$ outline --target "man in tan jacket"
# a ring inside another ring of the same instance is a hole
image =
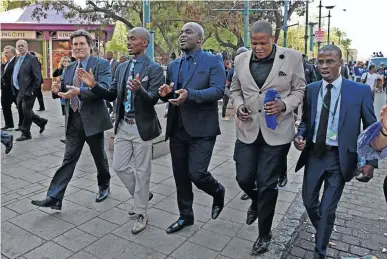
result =
[[[295,129],[293,111],[299,106],[303,99],[305,88],[305,79],[301,53],[275,45],[271,26],[268,22],[261,20],[254,23],[251,29],[251,42],[252,50],[241,54],[235,58],[235,69],[230,92],[232,104],[236,114],[236,128],[237,140],[235,145],[234,158],[236,163],[237,179],[239,185],[242,189],[252,200],[252,204],[248,210],[246,223],[250,225],[258,218],[259,234],[251,253],[255,255],[266,252],[271,240],[271,229],[278,193],[277,183],[283,165],[295,135]],[[275,89],[279,94],[281,98],[264,104],[264,99],[268,89]],[[274,131],[266,126],[265,114],[276,116],[276,127]],[[255,180],[258,188],[253,189]]]

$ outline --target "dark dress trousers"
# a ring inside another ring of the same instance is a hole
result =
[[[46,123],[46,119],[41,118],[33,112],[33,107],[35,100],[35,96],[37,92],[41,90],[42,76],[40,68],[40,64],[37,58],[29,53],[27,53],[20,67],[19,72],[17,76],[18,80],[19,90],[17,96],[17,106],[19,113],[23,113],[24,117],[21,130],[22,131],[22,135],[29,136],[31,135],[30,130],[32,122],[39,126],[39,127]],[[18,62],[19,56],[15,64]]]
[[[205,52],[201,50],[194,51],[196,52],[186,54],[186,58],[179,58],[171,62],[168,66],[166,82],[168,84],[174,81],[175,89],[168,95],[161,100],[166,101],[176,98],[175,90],[183,88],[188,90],[188,97],[185,103],[179,106],[169,105],[167,121],[166,137],[170,142],[170,147],[173,169],[177,190],[177,197],[180,216],[185,217],[193,217],[192,205],[193,201],[192,182],[200,189],[212,196],[216,197],[219,186],[218,182],[214,179],[208,169],[217,135],[220,134],[218,111],[218,101],[223,96],[226,79],[223,62],[220,57]]]
[[[107,156],[104,150],[104,131],[112,128],[112,124],[106,106],[105,101],[90,90],[85,84],[81,85],[79,98],[80,102],[80,109],[74,112],[70,104],[70,99],[66,99],[65,103],[66,115],[66,143],[65,153],[62,165],[56,172],[52,180],[48,191],[47,196],[57,199],[62,200],[67,186],[73,175],[75,167],[80,156],[85,142],[88,144],[97,168],[97,178],[99,186],[107,186],[110,180],[110,176]],[[86,71],[92,70],[98,86],[108,88],[111,81],[110,67],[109,62],[101,58],[90,56],[87,64]],[[74,85],[73,81],[77,64],[75,61],[69,65],[63,75],[61,81],[61,91],[66,93],[66,85]],[[60,97],[53,95],[54,99]]]

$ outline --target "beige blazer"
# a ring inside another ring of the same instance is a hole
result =
[[[235,59],[234,73],[231,85],[230,94],[231,101],[236,114],[239,106],[243,104],[247,106],[252,112],[250,120],[244,122],[235,117],[237,139],[244,143],[249,144],[254,142],[257,139],[260,129],[266,142],[270,145],[275,146],[290,143],[294,139],[295,133],[295,129],[293,111],[302,103],[306,84],[303,66],[303,60],[300,52],[290,49],[276,46],[276,54],[271,72],[261,89],[256,84],[250,72],[249,64],[252,54],[251,50],[238,55]],[[266,125],[264,106],[264,99],[267,89],[274,88],[279,92],[281,99],[286,105],[286,111],[277,117],[277,126],[275,130],[269,129]],[[284,75],[279,77],[279,72]]]

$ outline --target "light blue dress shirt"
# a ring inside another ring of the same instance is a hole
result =
[[[336,141],[329,138],[328,133],[326,140],[326,145],[334,146],[338,146],[338,138],[340,137],[338,132],[339,120],[341,101],[341,94],[342,76],[339,76],[332,84],[333,86],[331,90],[331,99],[329,116],[328,123],[328,127],[327,131],[329,132],[329,130],[336,132],[337,134]],[[322,82],[322,87],[323,91],[321,97],[321,90],[319,91],[318,98],[317,109],[315,121],[315,125],[313,138],[313,142],[316,143],[316,138],[321,115],[321,112],[323,104],[323,99],[327,91],[327,87],[326,87],[329,83],[324,80]],[[338,99],[338,104],[335,116],[333,118],[333,112],[334,114],[335,106]]]
[[[23,56],[19,56],[19,57],[15,65],[13,72],[13,81],[14,87],[18,90],[19,90],[18,77],[19,71],[22,64],[24,60],[25,56],[25,55]]]

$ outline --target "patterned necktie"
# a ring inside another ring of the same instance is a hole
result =
[[[331,90],[333,86],[332,84],[329,84],[325,87],[327,88],[327,92],[324,97],[321,112],[320,119],[317,132],[316,138],[316,142],[314,148],[315,153],[320,156],[324,154],[326,142],[328,123],[330,109],[331,101]]]
[[[74,96],[72,97],[71,98],[71,106],[74,112],[76,112],[78,109],[79,105],[79,101],[78,96]],[[75,79],[74,86],[78,88],[80,87],[81,81],[76,74],[77,69],[75,71]],[[82,64],[80,61],[79,64],[77,68],[81,68],[82,68]]]
[[[132,93],[130,89],[127,89],[127,96],[126,100],[124,104],[125,112],[130,112],[131,108],[131,104]],[[133,58],[130,64],[129,73],[127,84],[130,81],[128,80],[133,80],[134,76],[134,68],[136,62],[138,62],[134,59]]]

